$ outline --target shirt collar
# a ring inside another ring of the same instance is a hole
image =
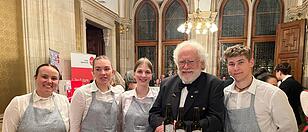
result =
[[[286,75],[285,78],[283,78],[281,82],[285,81],[287,78],[292,77],[292,75]]]
[[[247,92],[255,95],[256,87],[256,78],[255,80],[254,76],[251,84],[250,87],[246,90],[242,92],[241,93],[243,93]],[[235,88],[235,80],[232,84],[227,87],[226,86],[225,92],[230,93],[239,93],[241,92],[236,91]]]
[[[95,92],[100,91],[101,92],[99,88],[98,87],[95,82],[97,82],[95,80],[90,84],[91,86],[91,92]],[[109,88],[109,90],[103,93],[105,93],[110,91],[116,93],[115,88],[114,90],[113,86],[110,85]]]
[[[155,96],[151,88],[149,88],[149,92],[147,94],[144,98],[150,98],[155,97]],[[136,87],[133,91],[132,97],[133,96],[137,98],[139,98],[137,96],[136,89]]]
[[[42,100],[48,100],[52,98],[53,96],[54,98],[54,93],[52,93],[52,95],[46,98],[42,97],[37,94],[36,90],[34,91],[32,97],[33,95],[33,102],[36,102]]]

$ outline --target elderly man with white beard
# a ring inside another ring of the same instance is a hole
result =
[[[150,126],[157,132],[163,132],[164,128],[163,123],[165,115],[166,104],[171,104],[172,107],[173,119],[177,119],[179,106],[184,108],[182,115],[183,115],[183,119],[187,129],[185,130],[188,132],[192,131],[191,126],[193,119],[193,111],[195,107],[199,108],[199,123],[201,126],[203,132],[210,131],[222,131],[223,129],[224,112],[223,95],[224,82],[220,80],[214,76],[204,72],[202,72],[205,67],[205,51],[203,47],[198,43],[194,41],[184,41],[175,48],[173,56],[175,63],[178,68],[177,75],[167,78],[163,80],[160,87],[160,91],[157,98],[150,111],[149,120]]]

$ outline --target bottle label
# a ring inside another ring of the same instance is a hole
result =
[[[194,130],[191,132],[202,132],[202,130]]]
[[[165,132],[173,132],[174,130],[173,129],[173,125],[171,124],[167,125],[165,125]]]
[[[183,129],[176,129],[176,132],[187,132]]]

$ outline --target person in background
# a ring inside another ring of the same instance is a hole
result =
[[[115,74],[112,79],[112,84],[113,86],[120,85],[124,88],[125,84],[125,81],[119,72],[115,71]]]
[[[158,77],[155,81],[155,86],[158,87],[160,86],[161,82],[165,77],[165,75],[161,75],[159,79]]]
[[[252,74],[252,69],[254,65],[254,61],[252,57],[250,49],[240,44],[227,48],[224,54],[225,59],[227,63],[228,71],[231,77],[235,80],[231,85],[227,86],[224,90],[226,114],[225,121],[225,131],[228,132],[273,132],[279,131],[284,132],[297,132],[298,130],[295,117],[286,95],[282,90],[277,87],[254,78]]]
[[[125,88],[125,82],[121,75],[116,71],[115,70],[115,75],[113,76],[111,84],[112,86],[121,90],[122,90],[123,93],[125,90],[124,86]]]
[[[153,67],[151,62],[146,58],[140,58],[136,63],[134,69],[134,77],[137,83],[137,87],[135,89],[124,92],[121,97],[122,110],[123,130],[125,132],[148,132],[152,131],[152,128],[150,127],[148,122],[149,110],[153,104],[157,96],[159,89],[160,88],[149,87],[149,83],[152,78],[152,71]]]
[[[254,76],[255,78],[260,80],[271,84],[275,86],[277,86],[278,82],[278,79],[276,78],[277,77],[269,73],[267,69],[263,68],[261,68],[257,70],[254,74]]]
[[[95,58],[93,62],[93,68],[92,73],[93,71],[94,80],[92,83],[88,84],[76,89],[72,98],[70,109],[70,123],[72,132],[80,132],[78,131],[86,132],[109,131],[115,132],[116,131],[120,131],[121,128],[119,127],[121,123],[119,120],[120,108],[121,107],[120,102],[120,95],[123,90],[116,88],[111,85],[112,77],[114,76],[115,72],[112,66],[110,61],[107,56],[102,55]]]
[[[301,106],[303,111],[305,115],[305,122],[306,120],[305,125],[303,129],[303,132],[307,132],[308,130],[308,90],[304,90],[306,91],[302,91],[300,95]]]
[[[59,82],[60,74],[59,70],[54,65],[48,64],[42,64],[37,67],[34,78],[35,78],[35,82],[36,88],[33,92],[23,95],[14,97],[9,104],[5,110],[3,120],[2,132],[14,132],[18,131],[27,132],[39,131],[43,132],[64,132],[69,131],[69,104],[68,100],[66,96],[55,93],[54,91],[58,86]]]
[[[136,80],[134,78],[134,71],[132,70],[128,70],[130,71],[127,71],[124,77],[125,83],[125,91],[131,90],[136,88],[137,84]]]
[[[279,88],[285,92],[288,98],[290,104],[294,112],[297,122],[298,126],[299,125],[302,123],[300,115],[300,109],[301,111],[300,104],[300,94],[303,90],[303,88],[300,83],[295,80],[291,74],[291,65],[288,63],[283,63],[276,65],[277,66],[273,69],[275,70],[277,79],[281,82],[279,86]]]
[[[203,131],[222,131],[223,129],[224,110],[223,97],[223,81],[214,76],[204,72],[202,72],[205,67],[205,51],[203,47],[198,42],[194,41],[185,41],[180,44],[178,44],[173,54],[175,64],[178,68],[177,75],[172,76],[167,78],[162,81],[160,87],[160,91],[155,102],[150,110],[149,122],[151,127],[157,132],[163,132],[164,130],[163,122],[165,115],[166,104],[171,104],[172,106],[173,119],[176,119],[179,107],[183,107],[184,109],[183,115],[185,124],[187,125],[187,131],[190,132],[191,128],[190,126],[193,120],[193,111],[194,107],[200,107],[200,123],[202,127]]]

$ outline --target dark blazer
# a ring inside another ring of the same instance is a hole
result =
[[[300,110],[300,94],[303,90],[303,88],[300,83],[296,81],[293,77],[289,77],[279,85],[279,88],[285,92],[288,98],[288,100],[294,112],[297,122],[298,125],[301,124]]]
[[[214,76],[203,72],[201,72],[200,76],[187,88],[188,92],[184,106],[184,112],[183,112],[185,124],[186,124],[188,128],[188,132],[190,131],[190,125],[193,119],[193,107],[200,107],[200,123],[203,128],[203,131],[223,131],[224,109],[224,105],[223,101],[224,99],[223,94],[224,82],[220,80]],[[155,102],[150,110],[149,117],[149,123],[151,127],[155,130],[159,126],[161,125],[164,119],[165,115],[165,107],[167,103],[171,103],[172,107],[173,118],[176,119],[181,95],[181,90],[180,86],[182,82],[178,75],[164,79],[161,84],[160,91]]]

